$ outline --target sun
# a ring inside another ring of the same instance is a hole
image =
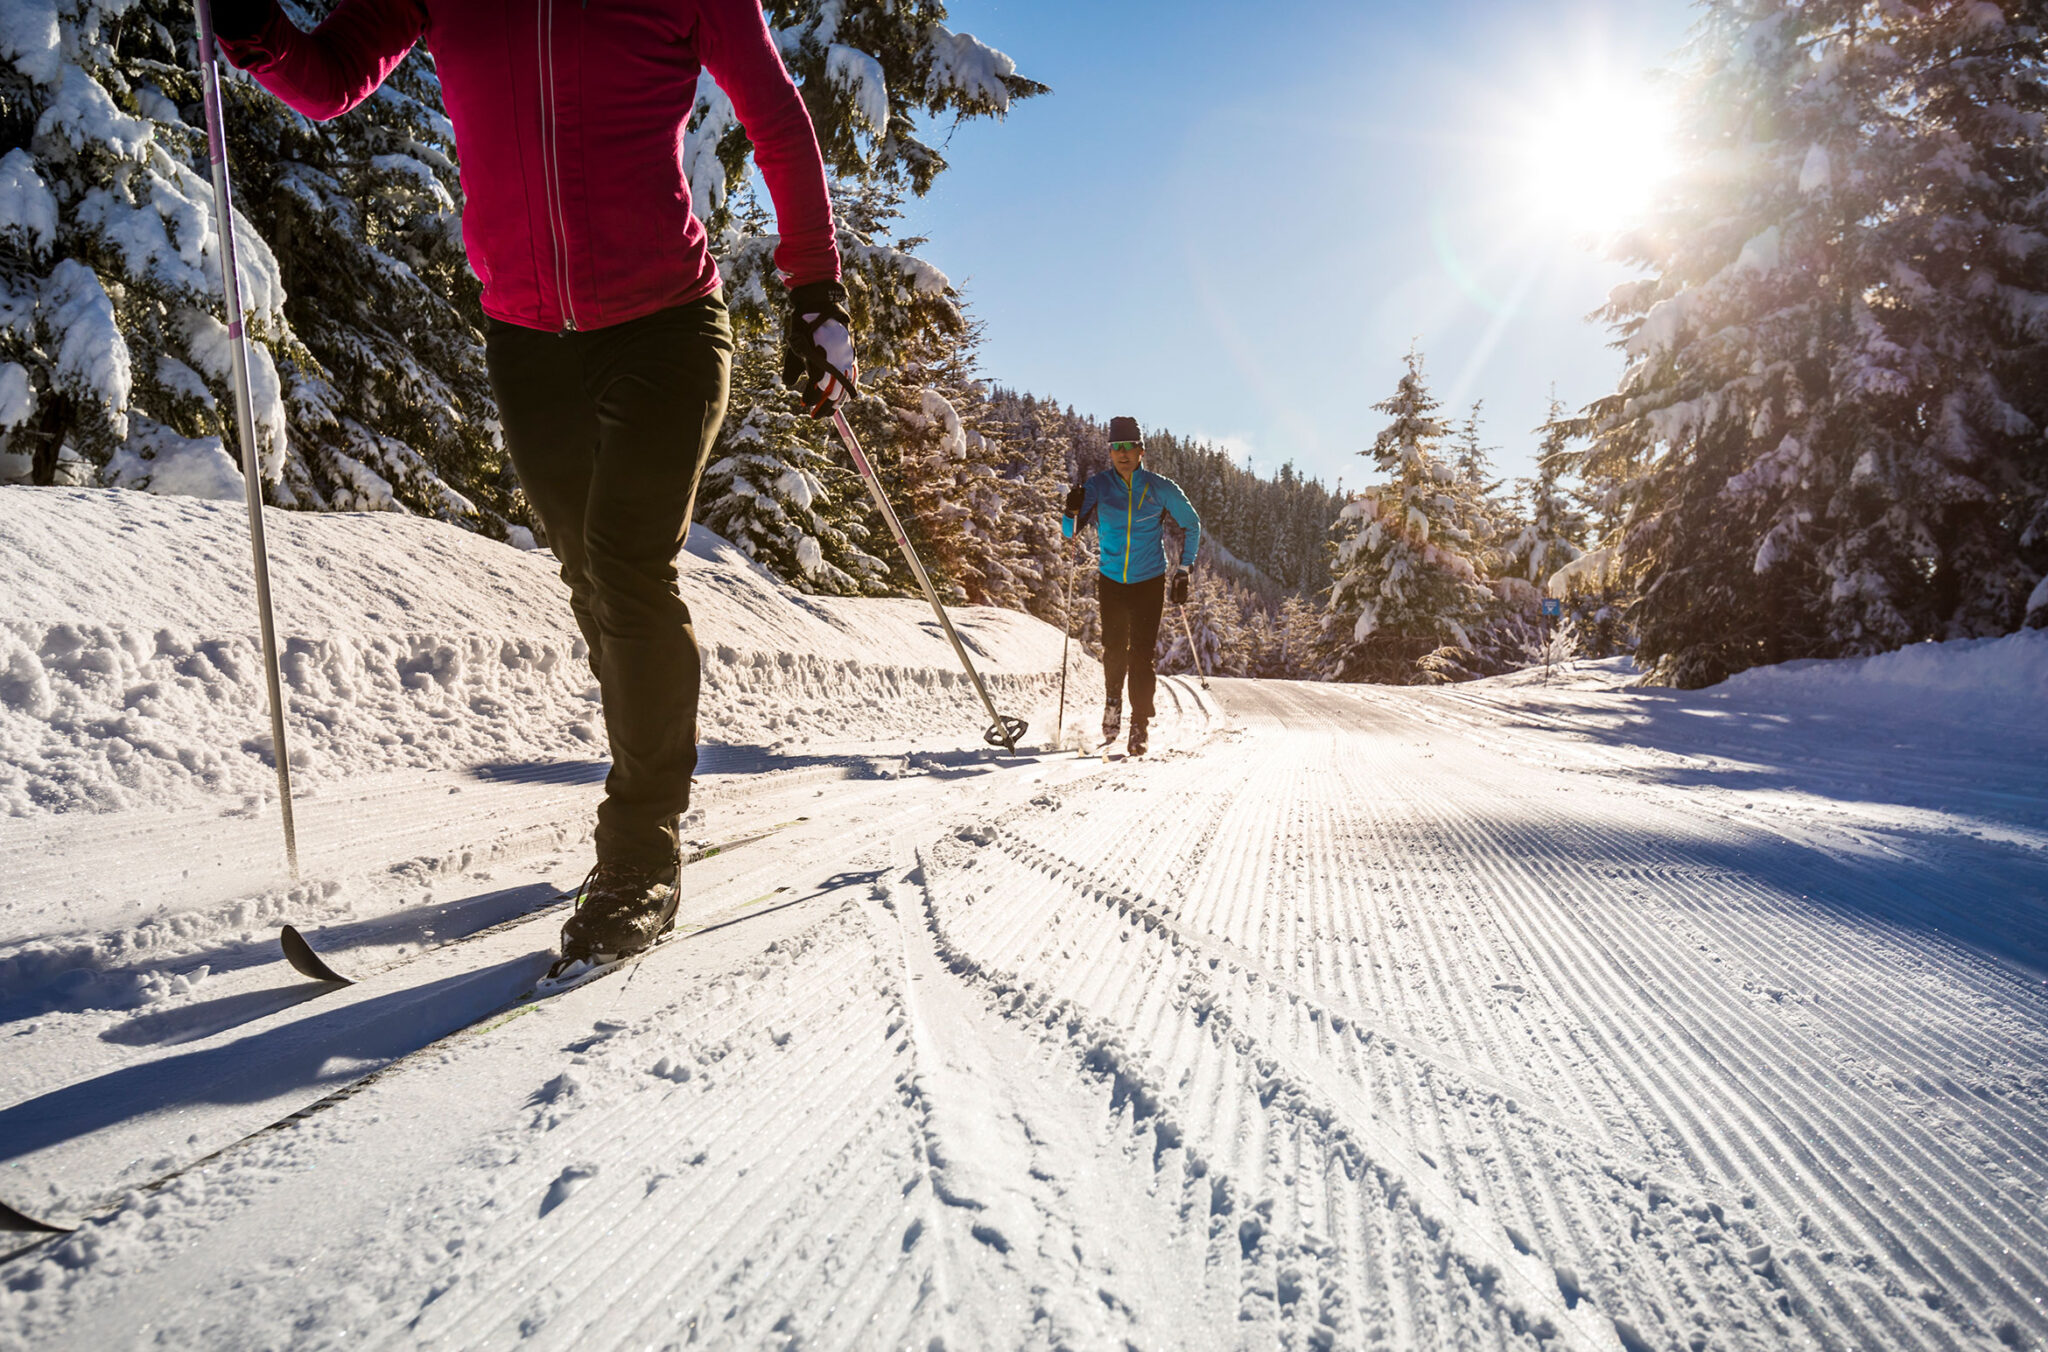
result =
[[[1672,121],[1669,107],[1645,82],[1593,81],[1571,90],[1558,91],[1521,109],[1511,132],[1516,173],[1521,181],[1517,197],[1536,217],[1553,226],[1596,235],[1609,235],[1640,221],[1673,168]]]

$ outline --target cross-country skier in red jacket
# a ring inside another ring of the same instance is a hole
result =
[[[311,34],[300,31],[271,0],[214,0],[222,51],[291,107],[318,120],[341,115],[368,97],[420,39],[433,53],[461,160],[464,241],[488,317],[486,356],[508,451],[559,560],[601,689],[613,760],[595,830],[597,862],[562,933],[562,965],[637,953],[672,925],[680,894],[678,824],[695,766],[700,657],[673,563],[688,529],[699,477],[725,411],[733,343],[719,279],[683,173],[683,140],[701,69],[732,99],[774,203],[780,238],[775,261],[791,296],[783,373],[816,415],[855,392],[857,375],[826,180],[812,125],[755,0],[538,0],[521,7],[490,0],[343,0]]]

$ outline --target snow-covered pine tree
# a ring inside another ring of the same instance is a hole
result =
[[[1455,512],[1461,530],[1473,542],[1473,559],[1483,578],[1493,577],[1499,571],[1499,550],[1512,532],[1507,505],[1500,500],[1501,481],[1493,477],[1490,449],[1484,445],[1481,431],[1483,402],[1475,399],[1465,419],[1457,425],[1451,458],[1453,473],[1450,488],[1457,501]]]
[[[1071,443],[1054,406],[996,389],[990,390],[984,421],[1003,451],[999,473],[1009,482],[1007,527],[1020,552],[1015,564],[1029,589],[1023,608],[1049,621],[1064,623],[1067,574],[1074,547],[1060,535],[1059,517],[1065,493],[1073,478]]]
[[[1185,607],[1167,606],[1160,629],[1154,667],[1163,674],[1194,674],[1199,669],[1191,659],[1188,638],[1192,635],[1200,673],[1209,676],[1242,676],[1250,673],[1253,658],[1254,636],[1248,613],[1260,610],[1255,599],[1211,570],[1197,570],[1191,575],[1189,601]],[[1185,628],[1178,610],[1186,611]]]
[[[11,10],[8,77],[0,80],[8,133],[0,189],[9,209],[3,273],[14,291],[52,259],[38,322],[10,325],[10,361],[23,375],[0,375],[0,388],[26,384],[36,411],[14,438],[43,452],[9,460],[6,475],[50,481],[59,446],[76,457],[63,477],[186,493],[239,496],[212,198],[207,182],[192,8],[175,0],[63,1],[46,25],[29,6]],[[311,124],[231,72],[223,84],[238,208],[246,214],[239,241],[252,338],[258,437],[270,499],[286,506],[416,509],[502,536],[518,509],[496,445],[494,407],[482,371],[474,282],[461,255],[453,146],[429,59],[415,52],[363,108],[338,122]],[[104,284],[105,309],[89,294],[88,273]],[[292,6],[293,18],[310,26],[319,11]],[[93,391],[78,382],[88,368],[105,377]]]
[[[1302,680],[1319,679],[1329,666],[1322,613],[1312,601],[1298,594],[1291,594],[1282,600],[1279,612],[1273,623],[1273,644],[1269,661],[1252,674],[1279,678]]]
[[[826,156],[865,385],[875,393],[849,413],[872,459],[885,466],[899,459],[898,437],[921,432],[899,414],[924,418],[922,391],[888,388],[897,366],[953,344],[971,351],[970,330],[949,280],[914,253],[925,241],[895,237],[904,194],[925,192],[946,165],[942,153],[921,139],[919,119],[1002,117],[1013,101],[1046,91],[994,48],[947,28],[943,4],[896,5],[885,0],[772,0],[766,8],[785,62],[798,82]],[[886,542],[841,452],[828,451],[823,427],[800,427],[793,398],[780,385],[774,362],[736,363],[729,414],[699,500],[702,520],[751,544],[758,559],[793,585],[808,589],[876,591],[911,585],[891,547],[879,559],[865,542]],[[724,94],[707,77],[701,81],[686,152],[695,208],[711,231],[742,343],[779,342],[782,301],[766,214],[748,188],[750,146]],[[915,534],[926,526],[914,511],[905,525]]]
[[[1494,601],[1471,557],[1475,543],[1460,523],[1455,467],[1443,460],[1442,443],[1449,432],[1426,385],[1420,352],[1410,351],[1394,394],[1374,407],[1391,420],[1364,454],[1387,480],[1353,496],[1332,528],[1338,542],[1332,562],[1333,583],[1325,619],[1332,679],[1404,684],[1434,679],[1419,660],[1443,646],[1471,650],[1471,627],[1486,617]]]
[[[1520,488],[1526,511],[1518,529],[1504,545],[1501,576],[1518,578],[1540,592],[1553,574],[1582,555],[1588,524],[1560,484],[1561,475],[1567,470],[1575,422],[1552,392],[1546,421],[1535,430],[1539,438],[1536,477],[1521,481]]]
[[[497,410],[484,367],[480,289],[461,246],[460,191],[453,136],[431,58],[422,45],[412,50],[372,96],[348,115],[325,123],[310,123],[236,72],[228,83],[237,193],[278,255],[286,294],[285,313],[313,362],[288,364],[294,458],[305,479],[294,485],[300,504],[342,510],[408,509],[502,537],[527,516],[496,429]],[[304,28],[315,27],[331,4],[283,0],[289,17]]]
[[[226,332],[219,315],[218,240],[210,183],[193,165],[204,146],[175,101],[197,87],[169,5],[135,5],[117,0],[64,0],[52,5],[7,4],[0,32],[0,132],[0,431],[0,479],[45,483],[122,482],[208,496],[240,497],[240,470],[220,435],[231,423]],[[285,470],[287,416],[278,365],[293,349],[276,258],[244,220],[238,224],[250,334],[257,437],[267,479]]]
[[[1595,405],[1590,476],[1626,482],[1625,564],[1642,582],[1633,617],[1661,680],[1700,686],[1757,662],[1874,651],[1914,639],[1999,633],[2018,625],[2048,556],[2048,474],[2039,450],[2048,420],[2048,385],[2039,378],[2048,324],[2048,170],[2041,155],[2043,27],[2037,7],[1942,1],[1912,6],[1857,0],[1707,0],[1684,93],[1685,170],[1623,254],[1652,275],[1616,290],[1606,311],[1630,359],[1617,393]]]
[[[1009,492],[1017,486],[999,475],[1000,447],[980,430],[982,395],[965,366],[972,349],[950,345],[935,365],[907,361],[876,388],[895,416],[892,492],[896,501],[907,505],[906,519],[917,537],[921,556],[936,584],[968,603],[1022,608],[1037,571],[1022,560],[1023,546],[1006,521]]]
[[[851,473],[836,464],[828,448],[829,424],[808,417],[784,399],[761,399],[728,414],[698,490],[696,518],[779,578],[805,591],[841,595],[870,593],[886,587],[889,566],[871,552],[865,514],[855,509],[862,488]],[[755,322],[735,325],[734,389],[767,390],[780,378],[781,335]],[[889,548],[885,535],[874,542]]]

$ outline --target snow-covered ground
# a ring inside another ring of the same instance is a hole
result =
[[[545,962],[603,762],[571,633],[545,561],[414,521],[285,518],[272,537],[293,576],[279,603],[298,653],[293,732],[307,743],[307,882],[281,883],[232,517],[203,504],[0,490],[0,570],[43,580],[1,602],[0,720],[13,816],[0,819],[0,1201],[80,1226],[0,1263],[0,1345],[952,1347],[2027,1347],[2048,1341],[2048,633],[1752,673],[1705,693],[1632,689],[1612,662],[1429,691],[1169,680],[1159,754],[1140,762],[986,754],[943,645],[912,605],[795,599],[704,541],[685,578],[709,660],[700,838],[774,834],[690,865],[685,932],[627,972],[538,1005],[509,1007]],[[1059,666],[1058,634],[1016,617],[964,611],[1009,703],[1042,705]],[[289,918],[363,982],[331,993],[275,960],[274,926]]]

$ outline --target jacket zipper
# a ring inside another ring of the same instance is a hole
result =
[[[1126,484],[1127,511],[1125,545],[1121,581],[1127,585],[1131,543],[1131,534],[1133,527],[1133,517],[1135,502],[1135,491],[1133,483]]]
[[[538,0],[540,97],[542,122],[544,190],[555,266],[555,284],[564,319],[564,333],[578,329],[569,280],[569,270],[566,253],[566,220],[561,201],[556,133],[554,73],[552,57],[552,0]]]
[[[1139,488],[1139,475],[1133,473],[1124,487],[1124,575],[1117,582],[1130,583],[1130,524],[1130,520],[1145,503],[1145,495],[1152,490]]]
[[[1126,487],[1127,509],[1126,531],[1124,557],[1121,582],[1128,584],[1128,574],[1135,507],[1138,505],[1138,486],[1135,471]]]

